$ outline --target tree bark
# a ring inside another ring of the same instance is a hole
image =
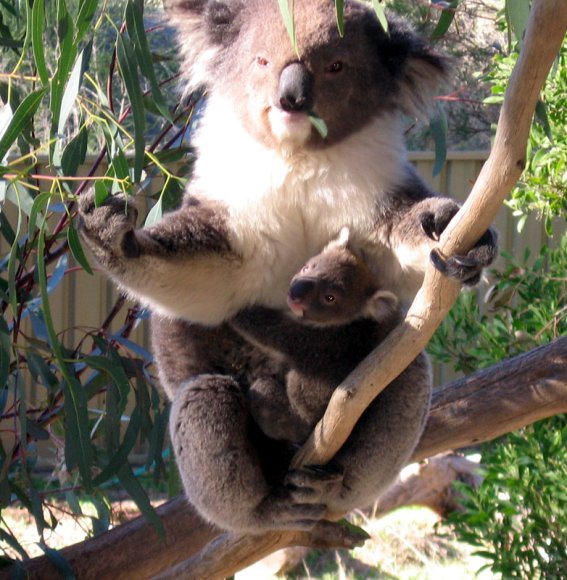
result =
[[[163,578],[224,578],[278,549],[292,545],[321,545],[321,539],[308,534],[278,533],[246,537],[227,534],[203,522],[183,497],[178,497],[157,509],[166,530],[165,539],[159,538],[153,526],[141,517],[118,527],[100,536],[66,548],[61,551],[80,579],[147,579],[163,573]],[[434,393],[430,415],[425,432],[411,461],[415,461],[443,452],[493,439],[516,428],[553,415],[567,412],[567,336],[443,387]],[[57,576],[54,567],[45,556],[23,563],[31,580]],[[10,568],[0,572],[0,578],[9,578]],[[380,512],[390,509],[383,502]],[[339,545],[342,538],[335,538],[335,545]],[[180,564],[179,568],[167,569]]]

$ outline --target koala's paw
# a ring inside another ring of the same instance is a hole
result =
[[[266,529],[291,529],[310,530],[325,516],[326,506],[316,501],[315,493],[309,489],[294,488],[290,486],[283,486],[276,489],[267,497],[261,503],[257,508],[255,514],[256,526]]]
[[[293,529],[310,530],[325,517],[327,506],[324,499],[338,491],[342,485],[343,475],[342,469],[333,466],[312,466],[290,471],[285,478],[284,484],[272,490],[272,493],[263,500],[256,510],[255,519],[258,525],[267,529]]]
[[[445,275],[454,279],[468,286],[472,286],[478,283],[482,274],[482,270],[494,261],[498,254],[497,235],[495,229],[489,228],[475,245],[466,255],[444,256],[436,249],[431,250],[430,258],[435,267]],[[438,241],[440,236],[459,209],[457,204],[440,206],[436,212],[426,212],[421,217],[421,225],[424,232],[431,240]]]
[[[78,206],[78,229],[100,259],[102,249],[116,257],[122,255],[128,258],[136,257],[141,253],[135,234],[137,210],[132,202],[123,195],[118,195],[107,198],[100,206],[96,207],[94,191],[89,191],[80,196]]]
[[[344,474],[343,469],[337,465],[333,463],[322,466],[314,465],[308,466],[298,469],[290,470],[286,475],[284,483],[289,487],[319,502],[326,503],[328,499],[337,495],[342,487]]]

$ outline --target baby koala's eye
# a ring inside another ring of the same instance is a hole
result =
[[[336,300],[336,295],[329,293],[328,293],[324,295],[324,300],[326,304],[333,304]]]
[[[343,62],[339,60],[334,62],[330,65],[327,68],[327,72],[333,74],[339,73],[343,70],[344,66]]]

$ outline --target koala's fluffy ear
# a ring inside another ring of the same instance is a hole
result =
[[[171,23],[176,28],[178,41],[183,58],[182,73],[187,82],[186,92],[190,92],[200,87],[205,87],[211,83],[218,62],[222,57],[222,49],[228,45],[237,35],[240,28],[241,14],[244,4],[238,0],[164,0],[164,7]]]
[[[399,305],[399,301],[396,295],[387,291],[378,290],[369,298],[364,310],[364,315],[372,318],[378,321],[390,319],[398,314]]]
[[[383,54],[383,62],[393,75],[400,90],[400,96],[399,106],[407,115],[419,117],[427,115],[433,103],[433,98],[437,96],[447,82],[449,74],[449,59],[437,53],[428,46],[426,42],[414,33],[406,24],[395,19],[389,19],[389,36]]]

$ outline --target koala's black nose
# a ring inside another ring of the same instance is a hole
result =
[[[300,279],[291,282],[288,292],[288,296],[290,300],[297,302],[304,299],[311,294],[314,290],[316,285],[315,281],[307,279]]]
[[[313,83],[313,79],[311,74],[301,62],[294,62],[287,65],[282,71],[279,82],[278,93],[278,97],[279,103],[282,109],[287,112],[308,112],[312,109],[313,101],[312,87]]]

